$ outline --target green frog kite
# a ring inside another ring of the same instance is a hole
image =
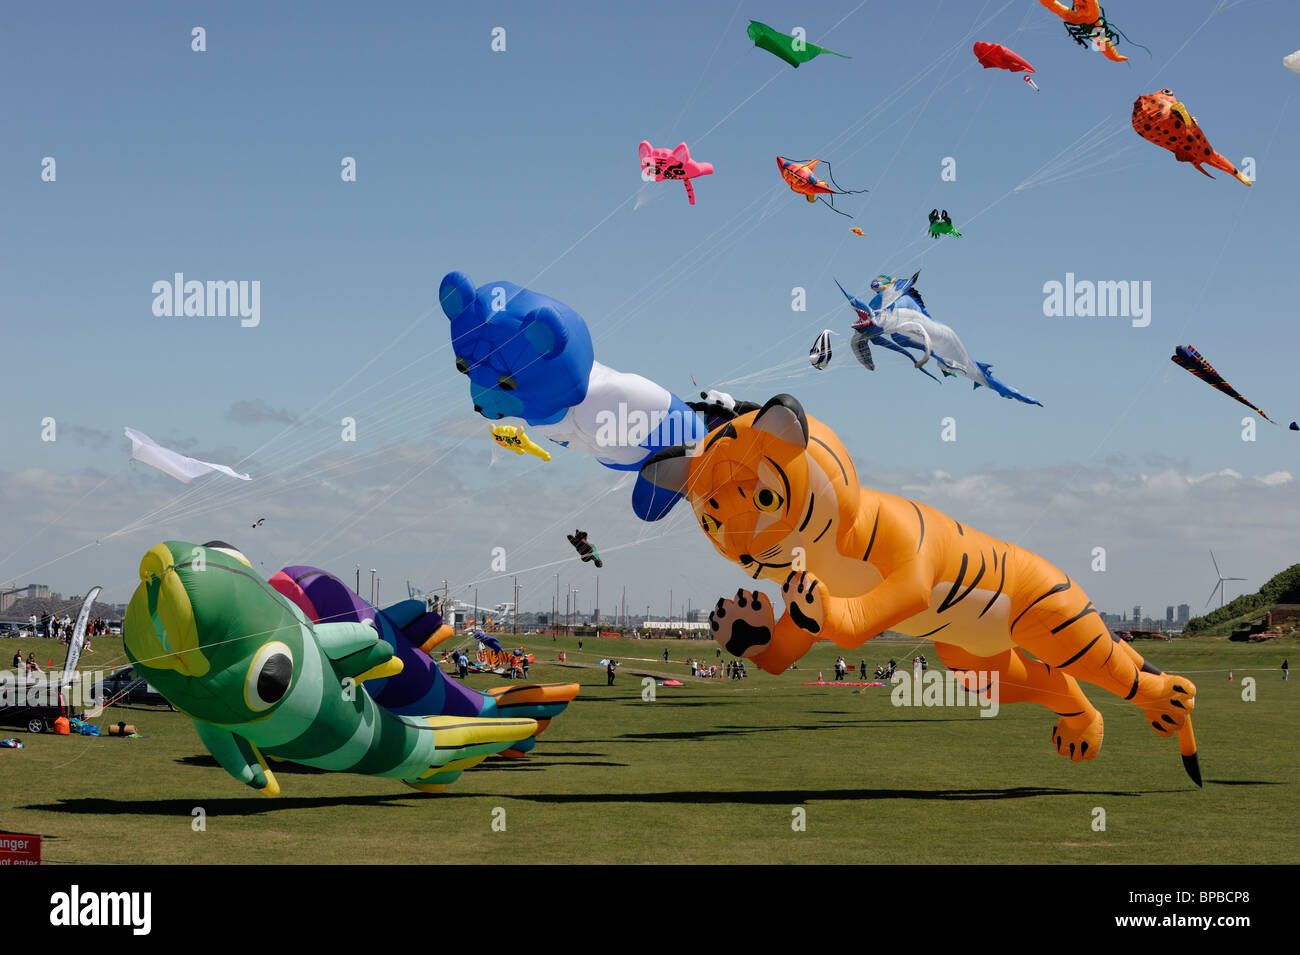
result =
[[[929,215],[929,234],[936,239],[941,235],[951,235],[957,238],[961,237],[961,233],[956,230],[946,209],[941,212],[935,208]]]
[[[466,769],[538,732],[535,719],[397,715],[378,705],[362,685],[365,680],[394,676],[403,665],[375,628],[356,622],[314,623],[259,576],[240,552],[218,540],[202,546],[170,540],[147,551],[139,568],[141,582],[130,601],[124,625],[124,646],[138,673],[195,722],[200,738],[222,767],[239,780],[272,798],[280,789],[265,757],[335,771],[396,778],[421,791],[439,793]]]

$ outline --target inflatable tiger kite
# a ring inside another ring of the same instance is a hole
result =
[[[998,672],[999,703],[1032,702],[1046,707],[1058,717],[1050,737],[1057,751],[1076,762],[1096,758],[1103,740],[1103,717],[1084,695],[1078,681],[1092,683],[1141,708],[1153,729],[1162,737],[1178,736],[1186,771],[1199,786],[1201,781],[1190,717],[1197,689],[1188,678],[1162,673],[1125,642],[1111,636],[1080,586],[1041,557],[968,527],[924,504],[861,487],[849,454],[829,427],[806,415],[796,398],[780,394],[761,408],[716,427],[700,442],[661,450],[646,462],[641,474],[659,487],[688,496],[700,525],[721,554],[753,576],[781,582],[787,610],[778,621],[771,603],[761,592],[740,590],[732,600],[720,600],[709,618],[716,640],[731,654],[748,657],[769,672],[780,674],[822,638],[850,650],[887,629],[933,641],[938,655],[968,689],[986,699],[992,685],[977,686],[979,672]],[[792,569],[800,555],[806,571]]]

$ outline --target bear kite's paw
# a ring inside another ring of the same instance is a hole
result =
[[[1058,753],[1067,756],[1074,762],[1094,759],[1100,751],[1103,738],[1103,719],[1100,712],[1090,707],[1091,712],[1085,712],[1075,715],[1059,717],[1052,730],[1052,742]]]

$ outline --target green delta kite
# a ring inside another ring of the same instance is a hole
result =
[[[781,33],[758,21],[750,21],[747,34],[754,42],[756,46],[777,56],[795,68],[823,53],[827,53],[845,58],[851,58],[832,50],[809,43],[801,36],[792,36]]]

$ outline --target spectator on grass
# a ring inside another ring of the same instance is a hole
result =
[[[23,658],[20,650],[15,652],[12,664],[13,669],[19,672],[23,670],[24,663],[23,662]]]
[[[864,682],[867,677],[867,664],[864,658],[860,660],[860,668],[859,666],[860,677]]]
[[[617,665],[615,659],[611,658],[607,661],[607,686],[611,686],[614,685],[615,679],[615,669]]]
[[[1284,658],[1281,668],[1283,675],[1283,679],[1285,683],[1288,680],[1289,672],[1289,665],[1288,660]]]

